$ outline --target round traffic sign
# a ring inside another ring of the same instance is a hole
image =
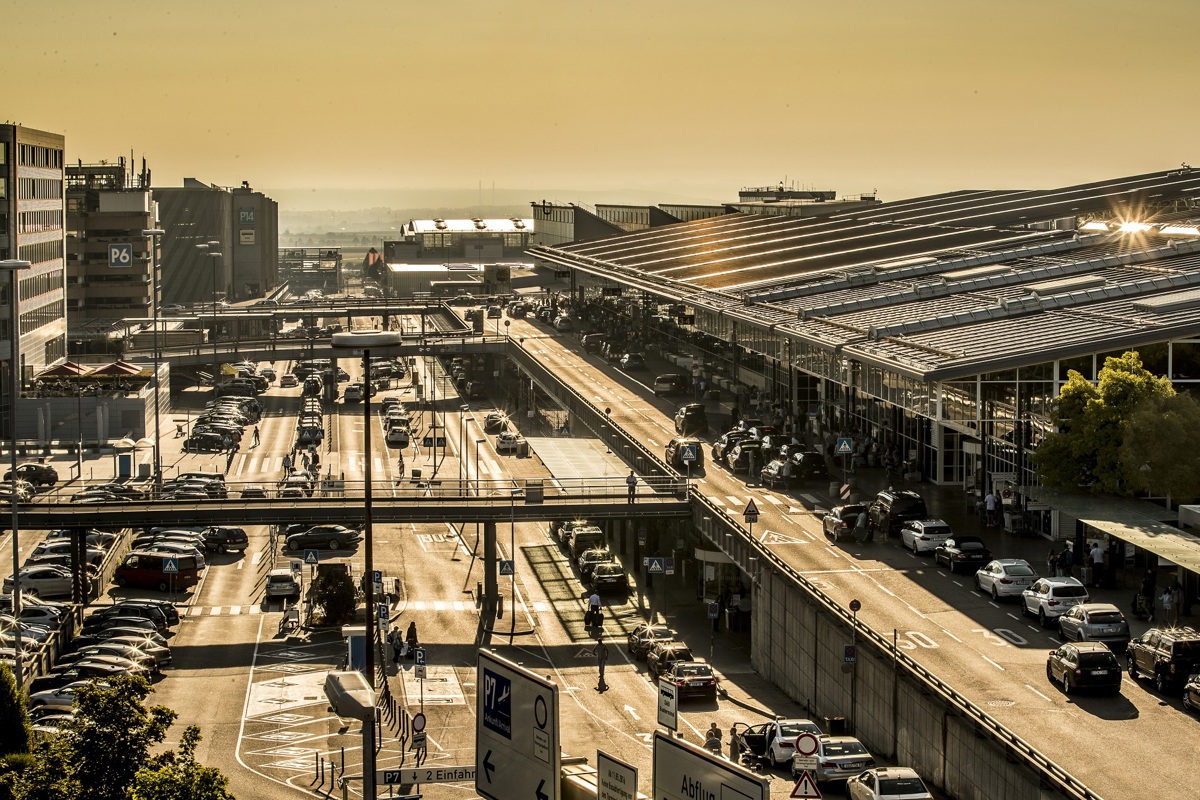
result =
[[[796,754],[806,757],[815,755],[818,751],[819,743],[817,736],[809,732],[803,732],[796,737],[795,744]]]
[[[418,733],[423,731],[426,725],[426,718],[424,714],[419,712],[412,717],[412,728],[414,732]]]
[[[856,599],[852,599],[850,603],[849,602],[849,607],[852,612],[857,613],[861,609],[861,605],[860,601]]]

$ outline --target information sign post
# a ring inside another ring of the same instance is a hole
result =
[[[557,685],[537,674],[482,648],[478,651],[476,717],[476,764],[475,789],[481,796],[494,800],[559,800],[561,776],[558,693]]]

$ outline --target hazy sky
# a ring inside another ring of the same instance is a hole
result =
[[[588,191],[717,202],[735,198],[738,187],[786,181],[851,194],[878,189],[883,200],[961,188],[1043,187],[1200,163],[1200,107],[1192,96],[1198,68],[1199,0],[823,0],[476,1],[336,0],[206,0],[202,2],[119,0],[0,0],[6,38],[0,118],[67,135],[68,158],[92,162],[134,152],[149,159],[157,185],[178,185],[184,175],[294,197],[297,190],[386,190],[510,188],[586,201]]]

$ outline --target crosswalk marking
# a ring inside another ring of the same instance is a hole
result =
[[[219,606],[186,606],[177,608],[180,617],[224,616],[225,607]],[[263,613],[263,609],[257,604],[244,607],[247,614],[254,615]],[[227,615],[239,615],[243,613],[243,606],[229,606]],[[267,612],[282,611],[282,608],[277,609],[271,608]]]
[[[712,495],[706,497],[708,500],[716,505],[725,505],[724,501],[718,496]]]
[[[214,606],[211,610],[211,616],[220,616],[222,611],[223,607],[219,606]]]
[[[763,496],[767,501],[777,506],[782,505],[783,501],[771,494],[767,494]]]
[[[739,507],[743,505],[741,498],[734,496],[725,496],[725,498],[728,502],[728,504],[735,507]]]
[[[239,615],[243,612],[241,606],[231,606],[229,611],[230,615]]]

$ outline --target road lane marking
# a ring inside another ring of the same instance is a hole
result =
[[[783,505],[783,501],[773,495],[764,493],[763,498],[769,502],[777,506]]]
[[[1021,621],[1019,617],[1016,615],[1010,612],[1009,611],[1006,615],[1012,619],[1017,621]]]
[[[981,654],[981,658],[994,666],[998,669],[1002,671],[1006,671],[1005,668],[1000,665],[996,662],[989,658]]]
[[[948,630],[943,628],[942,631],[948,636],[957,642],[962,643],[961,639]]]
[[[1048,702],[1053,702],[1053,700],[1029,684],[1025,684],[1025,687],[1035,694]]]
[[[220,615],[223,607],[219,606],[215,606],[211,608],[210,615],[215,616]]]
[[[955,581],[951,581],[957,586],[962,587],[965,585],[957,580],[953,580]]]

